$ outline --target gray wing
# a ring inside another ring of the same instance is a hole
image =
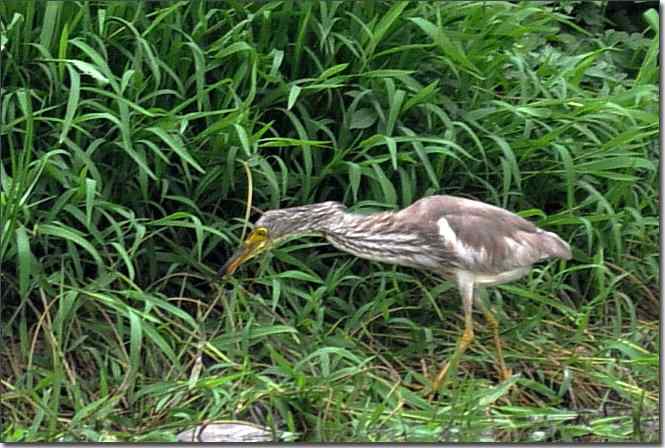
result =
[[[529,266],[542,260],[553,257],[571,259],[570,246],[554,233],[543,231],[527,220],[504,209],[477,201],[451,196],[431,196],[418,201],[411,206],[399,212],[400,219],[411,223],[414,229],[419,228],[431,241],[430,247],[435,248],[441,251],[440,257],[447,259],[452,266],[476,272],[491,273],[495,274]]]

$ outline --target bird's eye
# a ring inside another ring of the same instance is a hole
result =
[[[263,227],[262,227],[255,229],[255,234],[260,237],[266,237],[267,235],[267,229]]]

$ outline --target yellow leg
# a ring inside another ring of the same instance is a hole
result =
[[[499,376],[501,381],[505,381],[512,377],[512,371],[506,367],[502,352],[502,345],[499,330],[499,324],[495,317],[482,300],[478,300],[482,310],[486,321],[492,332],[496,349],[497,360],[499,365]]]
[[[448,376],[455,373],[459,361],[466,350],[474,338],[472,311],[475,294],[473,283],[458,284],[462,294],[464,311],[465,326],[463,334],[459,340],[455,351],[450,359],[443,367],[432,382],[432,394],[435,394],[445,382]]]

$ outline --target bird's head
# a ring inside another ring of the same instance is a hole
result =
[[[341,203],[330,201],[306,206],[266,211],[255,224],[253,230],[247,237],[240,247],[223,266],[220,270],[220,274],[233,274],[242,263],[268,250],[276,244],[289,237],[314,232],[320,233],[330,220],[340,216],[345,208]]]
[[[257,226],[248,236],[243,243],[227,261],[220,270],[220,274],[233,274],[242,263],[269,249],[272,245],[272,241],[269,229],[263,226],[259,227]]]

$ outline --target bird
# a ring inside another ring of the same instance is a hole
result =
[[[432,272],[456,284],[462,299],[464,319],[464,329],[453,354],[431,381],[431,391],[436,392],[446,380],[474,338],[472,310],[476,303],[480,306],[493,335],[500,380],[505,381],[512,377],[512,371],[506,367],[502,352],[498,321],[480,299],[479,289],[511,282],[525,276],[535,263],[554,258],[570,260],[572,256],[570,245],[555,233],[541,229],[530,221],[506,209],[476,200],[450,195],[432,195],[420,199],[398,211],[388,211],[365,214],[351,212],[340,202],[332,201],[265,211],[256,222],[252,231],[219,271],[222,276],[233,274],[241,264],[285,241],[305,235],[321,235],[335,248],[364,259],[404,266]]]

